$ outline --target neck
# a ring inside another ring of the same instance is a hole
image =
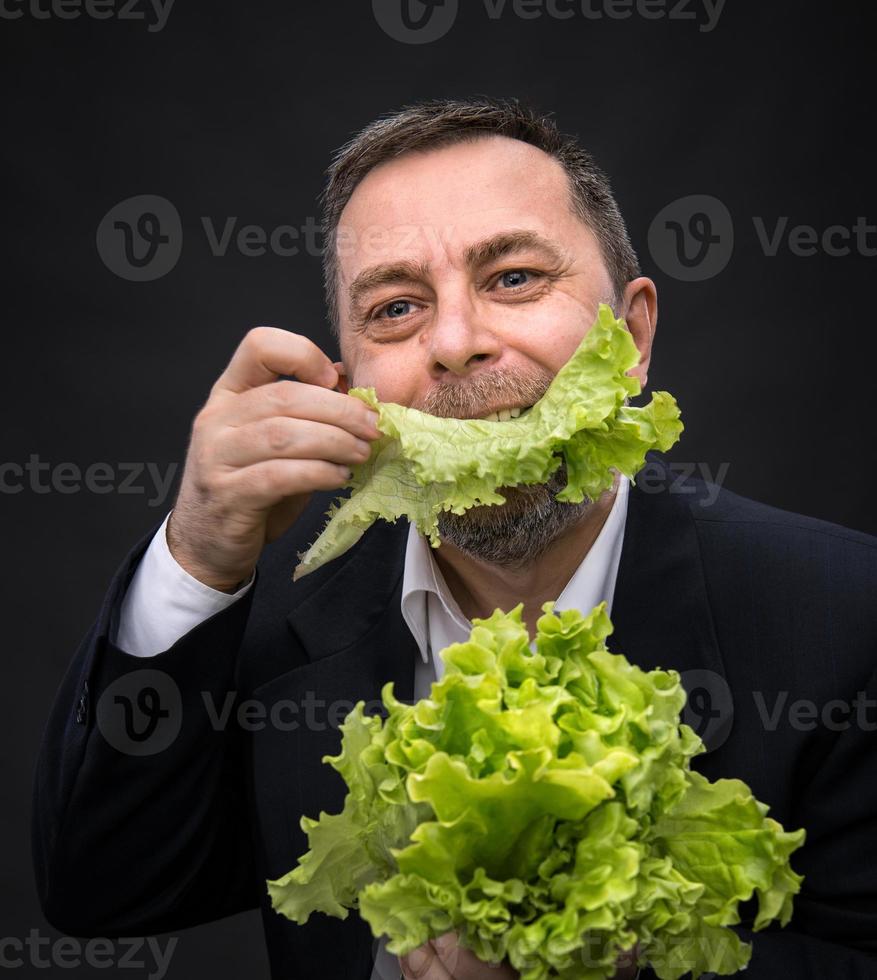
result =
[[[617,477],[613,487],[600,496],[585,512],[580,520],[556,538],[538,558],[524,565],[509,567],[485,562],[466,554],[450,543],[442,540],[442,546],[433,553],[450,591],[464,615],[471,619],[488,617],[497,608],[507,611],[523,601],[523,617],[531,637],[535,636],[537,619],[542,615],[542,604],[556,600],[589,551],[600,532],[613,505],[618,485]]]

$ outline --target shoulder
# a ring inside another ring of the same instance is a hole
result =
[[[641,488],[645,494],[658,492],[677,501],[691,516],[706,575],[713,583],[713,596],[720,589],[756,588],[778,597],[814,598],[840,594],[861,610],[870,609],[877,587],[877,537],[821,519],[799,514],[748,498],[707,481],[688,476],[666,464],[651,459],[645,477],[652,480],[651,489],[646,482]]]
[[[779,548],[787,552],[804,554],[817,550],[833,549],[841,551],[851,559],[867,565],[877,564],[877,537],[821,519],[796,513],[754,500],[704,481],[691,480],[692,490],[688,503],[690,513],[702,536],[711,536],[717,539],[745,539],[752,547]]]
[[[788,511],[735,493],[718,484],[692,476],[688,467],[651,455],[646,465],[636,477],[634,485],[639,493],[646,496],[658,495],[675,499],[686,506],[700,533],[733,539],[748,534],[752,543],[759,541],[776,543],[784,539],[789,547],[831,543],[835,546],[861,555],[863,561],[877,561],[877,537],[824,520]]]

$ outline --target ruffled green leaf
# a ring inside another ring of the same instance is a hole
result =
[[[644,671],[605,648],[611,626],[603,603],[586,616],[573,609],[556,615],[550,602],[538,622],[534,650],[522,620],[522,606],[475,622],[468,641],[443,649],[444,674],[414,706],[397,701],[388,683],[382,693],[388,719],[365,716],[360,702],[342,725],[342,752],[327,758],[350,788],[341,814],[301,820],[310,845],[294,870],[268,886],[274,908],[299,923],[315,911],[342,917],[355,907],[377,935],[388,936],[388,950],[400,955],[451,929],[484,962],[509,961],[525,980],[602,980],[612,976],[618,954],[636,943],[661,980],[734,973],[746,966],[752,950],[729,927],[739,922],[739,903],[757,897],[756,931],[774,920],[787,924],[802,878],[791,869],[788,858],[803,843],[805,831],[785,832],[741,780],[725,779],[713,783],[690,769],[690,759],[704,748],[696,734],[679,720],[686,696],[675,670]]]

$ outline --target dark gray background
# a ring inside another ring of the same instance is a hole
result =
[[[248,326],[266,322],[301,332],[328,346],[317,254],[244,256],[232,244],[224,257],[213,256],[200,219],[273,227],[316,220],[315,201],[331,151],[375,116],[420,98],[480,93],[519,97],[555,114],[562,129],[578,134],[610,174],[646,273],[658,282],[661,314],[651,383],[676,394],[687,428],[673,459],[727,469],[725,486],[778,506],[876,532],[871,481],[873,451],[871,256],[794,255],[784,244],[773,258],[762,250],[752,223],[851,227],[860,215],[877,222],[871,183],[876,168],[869,138],[873,59],[863,14],[800,2],[753,4],[728,0],[714,29],[703,31],[703,5],[693,0],[678,11],[701,19],[599,18],[519,17],[511,6],[492,20],[481,0],[464,2],[449,33],[429,44],[403,44],[381,29],[369,3],[213,4],[177,0],[162,31],[148,30],[148,19],[0,19],[8,53],[4,59],[4,288],[2,461],[90,464],[182,461],[191,418]],[[148,494],[25,491],[1,494],[5,621],[2,747],[0,936],[55,935],[38,912],[29,859],[30,784],[41,731],[58,681],[97,608],[109,577],[132,543],[163,517],[172,502],[150,506]],[[172,201],[182,220],[182,252],[174,269],[152,282],[131,282],[110,271],[94,244],[102,217],[119,202],[145,193]],[[648,246],[648,227],[666,205],[694,193],[723,201],[734,224],[734,251],[724,269],[701,282],[683,282],[662,270]],[[259,921],[255,913],[180,934],[169,977],[267,975]],[[105,977],[116,970],[23,967],[17,971]]]

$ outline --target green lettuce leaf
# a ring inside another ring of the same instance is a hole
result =
[[[541,399],[519,418],[502,422],[438,417],[393,403],[379,403],[373,388],[354,388],[349,392],[377,410],[382,437],[374,442],[369,460],[352,468],[349,497],[331,507],[327,526],[303,556],[293,575],[298,579],[347,551],[378,518],[392,522],[404,516],[438,547],[438,515],[446,510],[460,515],[471,507],[504,504],[499,487],[545,483],[564,460],[567,468],[567,483],[557,498],[572,503],[594,498],[612,486],[616,470],[632,479],[644,464],[648,450],[666,450],[677,441],[683,427],[675,400],[666,392],[656,392],[647,405],[631,407],[626,400],[641,393],[638,380],[626,373],[639,362],[639,353],[623,320],[615,318],[609,306],[601,303],[596,320],[569,361],[560,370]]]
[[[377,935],[388,936],[388,951],[401,955],[450,929],[485,962],[509,961],[525,980],[603,980],[613,975],[617,954],[638,944],[642,963],[648,962],[662,980],[709,972],[727,975],[746,967],[752,950],[729,927],[739,922],[739,903],[757,897],[756,931],[774,920],[787,924],[802,878],[789,867],[789,856],[804,842],[804,831],[786,832],[739,779],[711,782],[690,768],[690,758],[705,750],[699,737],[679,719],[686,697],[676,670],[643,671],[604,645],[612,628],[603,603],[586,616],[574,609],[555,614],[549,602],[538,622],[534,649],[522,619],[522,606],[475,622],[468,641],[443,649],[444,674],[427,697],[411,705],[396,700],[390,683],[381,692],[388,717],[366,716],[361,701],[342,724],[342,752],[325,759],[343,776],[349,791],[341,814],[301,819],[310,847],[293,871],[267,885],[275,910],[302,924],[313,911],[344,917],[354,907]]]

